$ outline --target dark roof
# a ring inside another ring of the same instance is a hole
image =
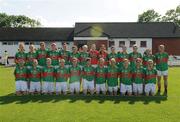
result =
[[[106,36],[113,38],[132,38],[130,37],[139,38],[145,38],[150,37],[148,38],[157,37],[180,37],[180,27],[176,26],[174,23],[168,22],[156,22],[144,23],[130,22],[126,23],[122,22],[123,23],[115,22],[108,22],[104,23],[100,22],[81,22],[75,24],[74,36],[77,37],[89,37],[93,36],[92,31],[95,33],[99,31],[102,32],[101,37],[108,37]],[[98,36],[100,35],[98,34],[97,34]],[[96,34],[95,35],[96,37]]]
[[[0,28],[0,40],[3,41],[9,40],[26,41],[53,41],[57,40],[62,41],[73,41],[73,38],[74,28]]]

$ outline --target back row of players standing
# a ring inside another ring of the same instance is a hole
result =
[[[24,45],[22,42],[19,46],[19,50],[16,54],[15,57],[15,61],[17,65],[20,60],[24,60],[26,66],[29,68],[33,66],[33,59],[37,59],[38,63],[40,67],[43,67],[47,66],[47,58],[51,58],[51,65],[55,67],[56,69],[59,65],[59,59],[64,59],[64,62],[66,67],[70,67],[73,63],[73,59],[77,59],[77,63],[80,65],[81,69],[86,65],[87,61],[86,59],[90,58],[90,63],[93,67],[97,67],[99,63],[99,59],[104,59],[103,64],[103,65],[107,66],[109,65],[112,58],[115,59],[115,62],[118,68],[119,69],[123,70],[124,65],[124,59],[128,59],[130,62],[130,66],[128,66],[132,69],[136,69],[137,59],[141,59],[144,68],[147,68],[148,64],[148,61],[154,61],[156,65],[156,67],[158,78],[158,92],[160,92],[161,88],[161,82],[160,84],[161,76],[165,77],[164,78],[164,86],[166,94],[167,92],[167,85],[168,67],[168,63],[167,65],[168,59],[168,55],[164,50],[164,45],[160,45],[159,48],[159,52],[154,55],[152,55],[151,49],[147,49],[143,56],[138,52],[138,48],[135,44],[133,47],[133,51],[132,52],[128,54],[125,46],[122,47],[122,51],[117,53],[116,52],[114,47],[111,47],[111,52],[108,54],[104,45],[101,46],[99,51],[96,50],[96,45],[92,43],[91,49],[88,50],[88,46],[86,45],[82,46],[82,51],[78,51],[77,45],[72,47],[72,52],[68,51],[66,43],[63,43],[62,50],[58,50],[56,44],[54,43],[51,44],[51,48],[52,49],[48,50],[47,49],[44,42],[40,42],[40,48],[37,50],[35,50],[34,45],[30,45],[29,48],[29,52],[25,54]]]

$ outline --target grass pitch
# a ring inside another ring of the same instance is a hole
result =
[[[0,67],[0,121],[7,122],[16,122],[41,121],[45,122],[63,121],[63,122],[68,121],[99,121],[106,122],[113,121],[117,122],[121,121],[126,122],[149,122],[155,121],[172,122],[176,122],[180,121],[180,68],[169,68],[169,83],[168,96],[159,95],[152,97],[144,97],[146,96],[138,97],[122,97],[118,96],[114,97],[110,96],[88,96],[78,95],[72,96],[68,95],[64,96],[63,95],[59,96],[54,95],[52,96],[39,96],[41,95],[32,96],[28,95],[24,96],[14,96],[15,86],[14,78],[13,73],[14,68],[6,68]]]

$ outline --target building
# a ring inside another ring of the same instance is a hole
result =
[[[122,45],[127,45],[128,52],[132,51],[132,45],[137,44],[139,47],[139,51],[142,53],[148,48],[152,49],[153,53],[157,52],[158,45],[163,44],[166,46],[166,50],[169,54],[174,55],[180,56],[180,27],[179,27],[173,23],[169,22],[163,22],[141,23],[132,22],[124,23],[115,22],[101,23],[103,22],[94,23],[90,22],[86,23],[82,22],[83,23],[76,23],[74,28],[69,28],[0,28],[0,57],[2,57],[5,50],[7,50],[10,56],[11,57],[15,57],[14,56],[17,51],[19,41],[20,42],[25,42],[25,48],[27,52],[29,44],[33,43],[38,49],[40,41],[45,41],[48,46],[52,42],[56,42],[60,49],[62,42],[68,42],[70,50],[73,44],[74,44],[80,47],[85,44],[89,46],[94,43],[96,44],[97,48],[99,48],[101,44],[104,44],[109,51],[111,46],[115,46],[118,52],[120,50]]]
[[[114,23],[77,23],[75,24],[74,37],[74,43],[78,45],[88,44],[89,45],[93,43],[96,43],[97,47],[100,47],[101,44],[105,44],[109,51],[111,46],[115,46],[117,50],[118,51],[119,51],[122,45],[126,45],[128,52],[132,51],[132,45],[136,44],[140,47],[139,50],[142,53],[148,48],[152,49],[153,53],[157,52],[158,46],[158,45],[163,44],[166,46],[166,50],[169,54],[176,55],[180,55],[180,27],[177,27],[175,24],[167,22],[163,22],[143,23],[116,23],[112,22]]]
[[[74,28],[0,28],[0,57],[2,57],[5,50],[7,50],[8,53],[10,58],[13,58],[18,49],[18,43],[20,42],[24,42],[25,44],[25,49],[27,53],[30,50],[28,49],[30,44],[34,44],[36,48],[39,48],[39,44],[42,40],[43,41],[46,43],[47,47],[49,47],[50,43],[55,42],[58,46],[60,49],[62,46],[62,42],[68,42],[66,43],[70,46],[68,47],[72,47],[73,43],[73,34]]]

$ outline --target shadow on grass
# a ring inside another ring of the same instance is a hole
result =
[[[59,95],[60,96],[54,95],[35,95],[33,96],[31,95],[17,96],[12,93],[4,96],[0,96],[0,105],[7,104],[15,103],[16,104],[36,103],[45,103],[50,102],[54,103],[64,101],[66,101],[70,103],[74,103],[78,101],[83,101],[88,104],[89,103],[93,102],[91,101],[96,101],[100,104],[101,104],[107,101],[111,101],[115,104],[119,104],[121,102],[127,102],[132,105],[136,103],[137,102],[143,102],[143,104],[149,104],[150,102],[154,102],[158,104],[159,104],[163,101],[165,101],[167,100],[167,96],[163,95],[147,96],[111,96],[106,96],[102,95],[96,96],[97,95],[91,96],[92,95],[85,96],[81,94],[79,95]]]

